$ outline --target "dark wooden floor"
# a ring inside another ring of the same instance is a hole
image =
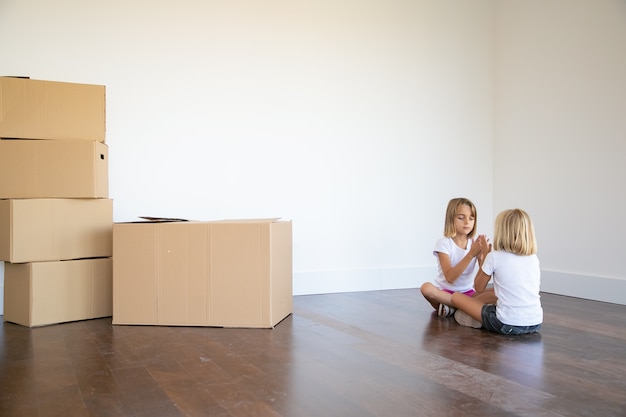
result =
[[[459,326],[452,319],[438,319],[416,290],[380,291],[294,297],[294,313],[273,329],[240,329],[112,326],[109,318],[30,329],[9,323],[0,324],[0,416],[152,416],[316,416],[439,416],[626,416],[626,307],[548,294],[542,296],[545,313],[545,322],[540,334],[513,338]]]

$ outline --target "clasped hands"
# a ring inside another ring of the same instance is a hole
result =
[[[479,263],[481,267],[487,254],[492,250],[492,245],[486,235],[479,235],[476,239],[472,245],[472,250]]]

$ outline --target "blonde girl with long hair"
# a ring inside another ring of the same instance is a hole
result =
[[[444,224],[444,235],[436,241],[433,253],[437,259],[438,273],[434,281],[424,283],[420,289],[422,294],[438,313],[440,317],[452,316],[456,310],[451,305],[450,294],[457,292],[464,294],[469,297],[477,297],[485,302],[495,302],[492,289],[474,290],[474,278],[477,264],[481,266],[483,260],[489,249],[489,243],[485,235],[476,236],[477,220],[477,211],[475,206],[468,198],[453,198],[448,202]]]
[[[489,281],[493,278],[493,286],[497,300],[495,305],[485,304],[479,300],[457,293],[450,295],[451,305],[457,308],[455,319],[461,325],[484,329],[494,332],[510,335],[516,335],[539,332],[543,319],[543,312],[540,299],[540,267],[537,255],[537,246],[533,222],[529,215],[523,209],[510,209],[500,212],[496,218],[492,250],[486,256],[475,278],[474,285],[477,291],[486,288]]]

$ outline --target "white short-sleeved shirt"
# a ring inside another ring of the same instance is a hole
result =
[[[458,292],[465,292],[473,289],[474,283],[476,262],[474,257],[468,266],[457,279],[454,283],[449,283],[445,278],[439,260],[438,253],[443,253],[447,254],[453,267],[459,263],[466,255],[469,251],[474,239],[468,239],[467,247],[463,249],[456,245],[453,239],[448,237],[443,237],[437,240],[433,253],[437,259],[438,275],[435,280],[435,284],[438,288]]]
[[[519,326],[529,326],[541,324],[543,320],[543,312],[540,300],[540,270],[539,261],[536,255],[523,256],[501,250],[489,252],[481,268],[485,274],[492,276],[495,294],[497,296],[496,313],[497,318],[504,324]]]

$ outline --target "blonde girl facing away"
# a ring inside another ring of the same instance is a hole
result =
[[[452,305],[456,307],[455,319],[461,325],[484,329],[502,334],[515,335],[539,332],[543,319],[543,312],[540,300],[540,269],[533,223],[529,215],[520,208],[502,211],[496,218],[494,234],[493,251],[488,253],[475,279],[476,291],[485,288],[491,277],[497,301],[496,305],[488,305],[462,294],[452,294],[451,299]]]
[[[491,289],[474,290],[474,276],[477,262],[481,266],[485,255],[489,252],[489,242],[483,234],[475,238],[477,223],[477,211],[475,206],[468,198],[455,198],[450,200],[447,206],[444,225],[444,236],[436,241],[433,253],[437,257],[438,273],[434,283],[426,282],[420,288],[422,294],[438,313],[439,317],[449,317],[456,311],[451,305],[450,297],[452,293],[458,292],[470,297],[479,297],[485,302],[496,302]]]

